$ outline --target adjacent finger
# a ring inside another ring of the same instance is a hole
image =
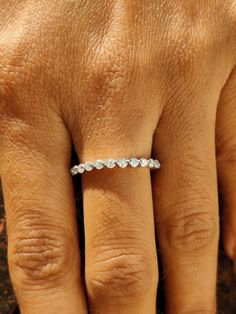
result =
[[[223,202],[222,225],[224,247],[227,254],[231,259],[236,260],[236,126],[236,71],[234,70],[228,80],[227,83],[222,91],[218,106],[216,126],[216,136],[217,158],[217,164],[219,183],[219,188],[221,192]]]
[[[217,183],[216,176],[214,138],[214,112],[209,112],[213,106],[205,107],[198,103],[191,103],[189,98],[190,115],[187,109],[180,115],[174,110],[164,111],[159,125],[156,131],[154,142],[154,158],[157,153],[161,159],[162,167],[159,174],[153,173],[152,179],[156,221],[156,229],[166,271],[165,272],[166,308],[167,313],[215,313],[216,307],[216,298],[215,293],[216,285],[217,254],[219,229],[218,223]],[[200,113],[200,108],[205,111]]]
[[[1,159],[1,171],[8,229],[8,253],[10,272],[12,281],[22,314],[29,313],[39,314],[44,312],[49,314],[56,313],[87,313],[80,271],[80,259],[78,246],[76,221],[72,182],[69,171],[70,159],[70,140],[65,128],[60,119],[52,115],[45,117],[41,114],[31,115],[29,121],[23,121],[10,119],[1,120],[1,141],[3,149]]]

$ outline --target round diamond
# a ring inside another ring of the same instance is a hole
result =
[[[104,168],[105,164],[106,163],[102,160],[97,160],[94,165],[94,166],[96,169],[100,169]]]
[[[155,162],[154,167],[156,169],[160,169],[160,163],[157,159],[156,161],[155,159],[154,164]]]
[[[108,168],[114,168],[116,165],[116,161],[114,159],[110,159],[105,162],[105,163]]]
[[[146,158],[142,158],[141,157],[140,162],[141,167],[147,167],[148,165],[148,160]]]
[[[124,168],[128,166],[128,161],[125,159],[120,159],[116,161],[117,164],[120,168]]]
[[[78,171],[81,175],[85,170],[85,166],[84,168],[85,165],[84,164],[80,164],[78,167]]]
[[[75,166],[71,169],[71,174],[74,175],[78,174],[79,170],[77,165]]]
[[[149,166],[150,168],[154,168],[155,166],[155,161],[151,158],[147,161],[149,162]]]
[[[87,171],[91,171],[94,167],[94,166],[93,162],[89,161],[85,163],[87,164],[84,165],[85,170]]]
[[[139,160],[136,158],[131,158],[129,162],[130,165],[135,168],[136,167],[139,165]]]

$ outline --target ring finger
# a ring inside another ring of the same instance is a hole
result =
[[[82,176],[85,234],[85,264],[86,284],[89,302],[90,313],[133,313],[138,314],[155,313],[157,281],[157,260],[156,255],[152,198],[150,178],[150,170],[146,168],[136,168],[128,167],[124,169],[117,167],[110,169],[94,170],[90,172],[84,172]],[[90,160],[101,159],[111,156],[116,159],[122,156],[130,156],[130,152],[126,150],[117,152],[114,148],[105,154],[93,155],[82,152],[82,162]],[[149,152],[144,150],[136,154],[148,157]]]

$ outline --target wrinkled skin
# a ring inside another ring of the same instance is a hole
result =
[[[225,250],[230,258],[236,259],[236,42],[236,1],[133,0],[35,1],[0,1],[0,168],[7,216],[8,238],[8,255],[11,278],[22,314],[101,313],[154,314],[156,310],[156,295],[158,284],[158,271],[155,234],[158,240],[165,270],[166,313],[216,313],[216,275],[219,232],[218,187],[224,198],[222,229]],[[150,172],[147,168],[105,169],[82,174],[85,236],[85,279],[81,275],[81,265],[70,164],[72,142],[82,163],[89,160],[137,156],[158,158],[162,165],[160,171]]]

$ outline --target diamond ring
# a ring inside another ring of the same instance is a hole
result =
[[[95,161],[89,161],[85,163],[81,163],[78,165],[73,166],[71,169],[71,173],[72,175],[81,174],[86,171],[91,171],[95,169],[100,170],[104,168],[105,167],[110,169],[113,168],[117,166],[121,168],[125,168],[129,166],[133,168],[140,167],[147,167],[152,170],[158,169],[161,167],[160,162],[156,159],[151,159],[141,158],[139,159],[134,157],[129,159],[124,158],[120,159],[113,159],[101,160],[99,159]]]

